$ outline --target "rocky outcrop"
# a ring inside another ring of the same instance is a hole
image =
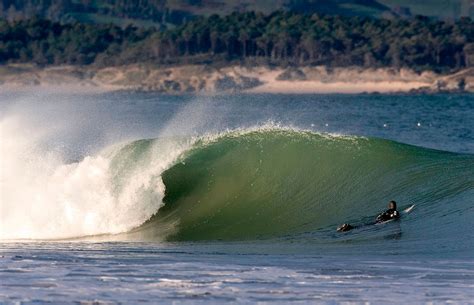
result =
[[[253,77],[248,77],[240,75],[237,76],[225,75],[218,78],[214,81],[214,91],[218,92],[227,91],[236,92],[257,87],[263,83],[257,78]]]
[[[421,87],[415,90],[411,90],[411,92],[416,93],[462,93],[469,92],[474,93],[474,68],[469,68],[453,74],[437,77],[430,86]]]
[[[461,91],[459,92],[467,91],[474,92],[474,68],[471,68],[460,71],[460,72],[437,79],[431,89],[438,91]]]
[[[280,74],[278,75],[276,79],[282,81],[302,81],[307,79],[306,75],[302,70],[295,68],[289,68],[285,70]]]

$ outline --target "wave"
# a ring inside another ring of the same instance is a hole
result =
[[[163,172],[162,177],[165,188],[162,208],[148,221],[133,232],[148,239],[164,235],[170,241],[209,240],[239,240],[264,239],[318,231],[327,228],[333,229],[340,222],[359,221],[384,209],[388,200],[395,199],[403,205],[417,203],[417,213],[421,220],[429,214],[429,219],[439,218],[438,229],[442,228],[443,218],[450,213],[462,213],[471,208],[462,195],[474,190],[474,158],[470,155],[463,155],[421,148],[386,140],[360,137],[335,136],[288,129],[265,129],[242,132],[230,132],[210,141],[206,139],[196,142],[191,149],[185,152],[173,166]],[[429,227],[430,221],[416,224],[420,228]]]
[[[225,132],[221,134],[196,138],[175,138],[145,139],[115,146],[79,162],[64,164],[53,157],[46,158],[30,151],[25,157],[25,146],[16,147],[21,141],[11,141],[8,153],[2,155],[2,169],[6,175],[2,175],[2,221],[0,239],[34,238],[67,238],[91,235],[125,233],[127,239],[182,241],[213,240],[252,240],[292,236],[332,228],[340,222],[358,221],[383,209],[388,200],[394,199],[403,204],[416,203],[419,218],[439,219],[441,230],[449,231],[454,227],[445,215],[473,213],[469,204],[474,187],[474,156],[432,150],[381,139],[323,134],[294,129],[293,128],[267,127]],[[429,228],[430,222],[413,220],[418,227]],[[456,225],[465,230],[469,221]],[[21,157],[23,161],[10,163]]]

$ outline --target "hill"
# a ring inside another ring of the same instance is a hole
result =
[[[407,9],[411,15],[422,15],[445,20],[456,19],[463,17],[469,17],[474,20],[474,0],[426,0],[422,1],[402,0],[379,0],[377,1],[389,7],[393,10],[392,11],[400,13]]]
[[[401,16],[406,17],[417,15],[423,15],[441,19],[458,19],[463,16],[474,18],[474,0],[429,0],[421,1],[397,0],[258,0],[114,0],[0,0],[0,17],[11,20],[27,19],[36,16],[54,21],[59,21],[65,23],[76,21],[88,23],[112,23],[124,27],[129,24],[133,24],[137,26],[168,28],[185,23],[200,16],[209,16],[216,14],[223,16],[236,12],[246,12],[253,11],[268,14],[278,10],[311,14],[315,13],[333,15],[392,18]]]

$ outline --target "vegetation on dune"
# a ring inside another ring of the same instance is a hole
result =
[[[113,25],[95,25],[78,23],[64,24],[35,18],[17,21],[0,21],[0,63],[24,62],[42,65],[63,64],[84,65],[93,64],[101,66],[140,63],[169,64],[210,63],[237,61],[277,65],[325,65],[337,67],[354,66],[377,67],[408,67],[420,70],[427,69],[442,71],[454,70],[474,65],[474,22],[466,17],[455,22],[445,22],[422,17],[410,19],[377,19],[360,17],[299,14],[279,11],[268,15],[252,12],[231,14],[223,17],[216,15],[195,19],[173,29],[141,28],[130,26],[123,28]]]

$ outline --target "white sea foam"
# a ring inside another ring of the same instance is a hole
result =
[[[8,118],[0,121],[1,139],[0,171],[1,208],[0,223],[0,239],[48,238],[63,238],[106,233],[116,233],[126,231],[141,224],[157,211],[161,204],[164,188],[162,181],[157,176],[172,158],[172,154],[165,152],[165,158],[155,158],[146,170],[129,172],[128,182],[118,193],[114,188],[109,169],[112,154],[100,154],[86,157],[78,163],[64,164],[60,156],[37,150],[37,145],[40,135],[25,129],[25,124],[19,119]]]
[[[62,155],[43,148],[44,139],[53,137],[61,128],[60,126],[46,127],[44,120],[39,124],[31,118],[32,112],[28,109],[24,111],[10,111],[14,114],[1,114],[0,123],[0,239],[58,239],[125,232],[140,225],[152,216],[163,204],[164,187],[160,174],[171,165],[198,138],[193,132],[198,129],[205,129],[204,125],[209,122],[209,100],[202,99],[189,104],[174,116],[161,131],[147,152],[147,158],[141,160],[140,165],[130,164],[120,175],[120,180],[125,182],[118,187],[111,165],[113,159],[124,144],[114,144],[93,155],[85,156],[81,161],[73,163],[64,162]],[[63,122],[65,130],[73,132],[75,122]],[[192,135],[184,142],[182,135]]]

